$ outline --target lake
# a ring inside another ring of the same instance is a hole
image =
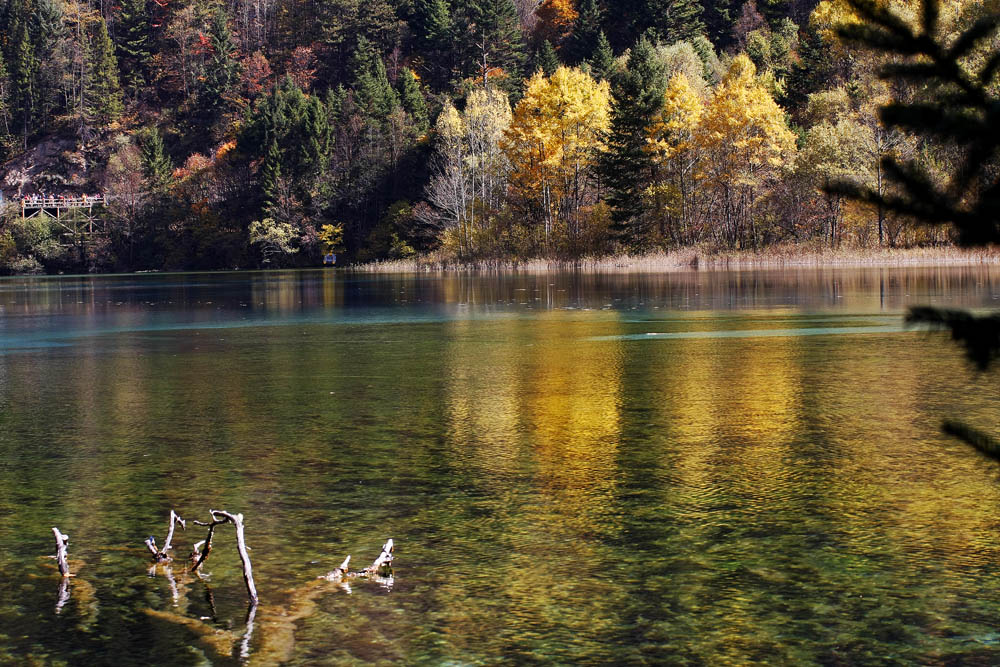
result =
[[[552,664],[995,664],[1000,661],[1000,465],[938,431],[947,415],[993,431],[1000,402],[995,374],[975,374],[945,336],[904,329],[901,316],[908,305],[998,306],[1000,268],[981,267],[703,272],[654,275],[544,274],[374,276],[322,271],[3,279],[0,283],[0,663],[83,664]],[[202,578],[185,572],[186,555],[206,531],[190,524],[175,535],[176,562],[153,568],[143,542],[151,534],[162,545],[171,508],[187,519],[208,520],[209,508],[243,513],[260,604],[248,622],[247,598],[231,525],[219,527]],[[388,537],[396,542],[393,579],[352,578],[345,585],[318,580],[350,554],[355,570],[371,563]],[[53,525],[68,534],[72,578],[64,588],[55,567]]]

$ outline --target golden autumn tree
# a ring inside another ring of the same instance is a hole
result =
[[[685,74],[679,72],[670,79],[664,95],[664,103],[649,129],[646,149],[654,158],[656,180],[643,192],[644,208],[658,228],[660,238],[675,243],[686,243],[694,240],[691,225],[691,212],[694,194],[694,172],[698,159],[698,151],[695,141],[696,132],[705,106]]]
[[[511,186],[513,198],[533,218],[544,225],[545,241],[549,242],[553,231],[558,228],[563,229],[571,242],[580,236],[584,206],[596,202],[597,197],[591,172],[603,143],[603,136],[609,126],[610,90],[607,82],[598,82],[578,68],[559,67],[550,78],[538,72],[529,80],[525,94],[515,109],[504,143],[504,149],[513,167]]]
[[[757,79],[755,65],[743,54],[737,56],[707,105],[694,142],[705,155],[698,176],[710,199],[710,215],[721,223],[719,234],[722,240],[734,247],[756,246],[760,240],[755,208],[762,193],[795,154],[795,139],[786,122],[784,113]]]
[[[445,230],[445,241],[454,246],[460,256],[470,256],[476,253],[490,213],[502,207],[506,193],[509,168],[505,152],[501,148],[501,142],[511,120],[511,108],[505,93],[494,88],[475,88],[467,97],[464,111],[460,113],[450,102],[446,102],[436,122],[435,129],[437,137],[436,151],[431,164],[432,175],[426,190],[427,199],[434,207]]]
[[[556,46],[560,45],[572,32],[578,16],[574,0],[544,0],[539,6],[535,13],[538,20],[535,32],[536,39],[540,43],[547,41]]]

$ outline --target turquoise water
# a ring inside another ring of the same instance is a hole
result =
[[[626,664],[991,664],[997,662],[1000,466],[939,433],[940,418],[956,415],[988,431],[996,428],[996,377],[972,372],[946,339],[903,328],[900,317],[910,303],[990,308],[1000,295],[1000,278],[992,268],[696,273],[654,276],[573,274],[369,277],[330,271],[5,279],[0,285],[0,663],[84,664],[361,664],[621,663]],[[205,532],[192,526],[175,536],[178,562],[152,569],[142,541],[151,533],[162,543],[169,510],[206,520],[209,508],[243,512],[261,602],[248,629],[246,598],[231,529],[220,528],[203,579],[185,572],[183,557]],[[351,580],[348,587],[316,580],[350,554],[355,567],[367,565],[390,536],[397,544],[393,581]],[[73,578],[64,592],[54,566],[52,525],[69,534]]]

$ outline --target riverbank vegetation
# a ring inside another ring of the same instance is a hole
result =
[[[0,270],[7,272],[221,268],[314,265],[329,251],[350,263],[414,260],[414,265],[520,265],[608,257],[781,257],[797,246],[807,257],[835,250],[869,257],[883,249],[948,246],[954,237],[949,226],[924,227],[903,211],[845,196],[844,184],[891,199],[897,187],[885,171],[886,158],[913,164],[942,184],[963,160],[954,143],[882,123],[878,109],[894,100],[916,105],[937,95],[933,86],[880,78],[882,67],[906,59],[841,39],[836,27],[862,21],[846,0],[715,0],[651,0],[608,3],[590,0],[396,0],[125,2],[110,4],[73,0],[0,0],[0,185],[7,201],[0,225]],[[23,219],[18,197],[36,193],[107,193],[111,199],[97,234],[41,216]],[[942,5],[935,35],[945,44],[997,8],[993,2],[953,0]],[[962,60],[971,69],[996,60],[996,36],[978,43]],[[920,3],[889,0],[892,11],[917,24]]]

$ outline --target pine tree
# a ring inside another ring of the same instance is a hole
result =
[[[146,0],[123,0],[116,30],[117,42],[117,52],[126,88],[134,98],[138,96],[145,85],[151,59],[150,32],[151,19],[146,6]]]
[[[389,82],[384,61],[368,40],[362,37],[358,41],[358,45],[353,58],[354,83],[352,87],[356,95],[358,106],[368,114],[370,118],[377,122],[384,122],[399,105],[399,98]]]
[[[163,195],[171,185],[173,168],[171,161],[165,150],[164,144],[161,135],[156,127],[150,127],[138,135],[144,177],[151,192],[157,195]]]
[[[597,45],[593,53],[588,61],[593,76],[598,80],[602,79],[607,80],[611,78],[615,68],[615,58],[609,42],[602,30],[598,36]]]
[[[678,41],[689,41],[704,31],[704,25],[701,19],[702,7],[699,0],[646,0],[645,13],[646,21],[642,28],[654,30],[659,40],[665,44],[672,44]]]
[[[579,63],[592,55],[598,47],[599,40],[602,33],[603,13],[597,0],[582,0],[579,5],[577,19],[572,33],[565,48],[568,55],[568,61],[573,64]]]
[[[88,115],[104,128],[118,119],[123,111],[122,93],[119,83],[118,67],[112,43],[108,34],[106,22],[98,16],[90,50],[91,73],[90,82],[90,103],[88,107]]]
[[[217,115],[230,105],[228,99],[239,80],[239,65],[234,56],[236,49],[224,10],[217,10],[213,16],[210,33],[213,54],[206,72],[202,94],[204,101],[202,105]]]
[[[22,137],[23,148],[27,148],[28,137],[34,128],[34,114],[36,99],[35,85],[36,81],[37,63],[29,26],[30,10],[27,0],[21,1],[15,0],[11,4],[11,17],[10,21],[12,38],[9,58],[10,62],[11,96],[14,123]]]
[[[468,8],[472,26],[472,51],[475,55],[474,66],[485,81],[493,70],[499,69],[506,73],[510,78],[515,79],[519,76],[524,58],[524,41],[520,26],[520,20],[513,0],[469,0]]]
[[[706,3],[704,15],[705,28],[708,36],[719,53],[725,50],[733,43],[732,28],[739,14],[739,7],[735,6],[735,0],[716,0]]]
[[[549,40],[545,40],[536,54],[535,61],[535,71],[541,70],[547,76],[551,76],[561,64],[554,48]]]
[[[429,126],[429,121],[427,107],[416,77],[411,69],[404,69],[399,78],[399,97],[402,107],[410,116],[418,135],[426,132]]]
[[[9,136],[11,131],[9,93],[10,92],[9,77],[2,49],[0,49],[0,161],[4,160],[8,157],[5,150],[8,146]]]
[[[794,109],[803,109],[809,94],[834,86],[836,69],[831,47],[814,26],[808,25],[803,29],[798,51],[799,59],[793,64],[788,80],[788,104]]]
[[[608,200],[611,205],[614,230],[620,241],[639,247],[644,245],[643,231],[637,227],[642,210],[641,192],[653,179],[654,162],[651,153],[645,150],[647,133],[662,106],[667,83],[662,63],[655,57],[652,45],[644,35],[630,52],[626,70],[615,78],[613,85],[614,102],[611,114],[611,128],[607,140],[607,150],[603,158],[600,170],[610,193]]]
[[[454,29],[451,14],[446,0],[416,0],[414,7],[414,28],[420,51],[424,53],[424,68],[432,80],[440,84],[446,83],[450,75],[454,59],[453,45]]]
[[[281,163],[283,158],[276,138],[272,138],[268,144],[260,170],[259,185],[264,198],[264,211],[271,209],[276,204],[282,175]]]

